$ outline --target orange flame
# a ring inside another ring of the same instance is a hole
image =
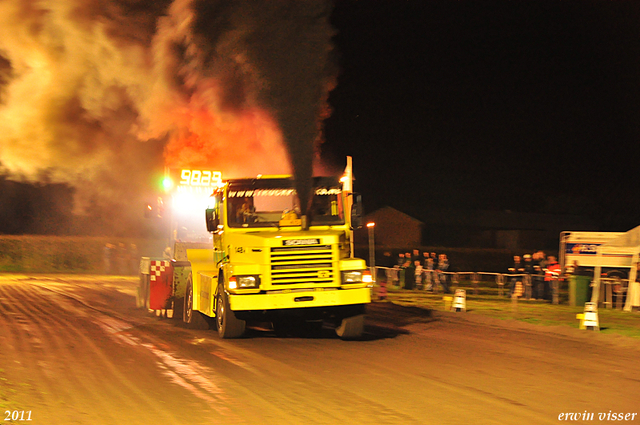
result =
[[[240,177],[248,177],[260,174],[291,174],[291,167],[287,152],[283,142],[282,135],[274,119],[264,110],[255,107],[233,112],[215,112],[203,106],[195,108],[191,107],[169,113],[175,128],[165,149],[165,165],[171,167],[202,167],[213,168],[222,171],[223,178]]]

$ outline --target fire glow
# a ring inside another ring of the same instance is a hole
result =
[[[334,31],[329,24],[330,6],[328,0],[239,1],[213,0],[53,0],[45,2],[18,0],[0,1],[0,171],[13,178],[40,181],[65,182],[75,188],[77,210],[82,211],[81,204],[139,215],[135,201],[146,197],[151,189],[153,173],[167,166],[204,167],[220,170],[225,177],[243,177],[259,174],[294,174],[301,198],[309,198],[314,145],[320,142],[320,123],[335,76],[333,67],[328,65]]]
[[[282,136],[276,124],[266,111],[255,108],[235,114],[225,114],[217,115],[203,107],[196,110],[188,109],[172,114],[177,130],[173,132],[165,149],[165,164],[169,167],[207,167],[214,163],[216,168],[221,170],[225,178],[240,177],[261,173],[270,174],[287,174],[291,172],[290,162],[282,140]]]

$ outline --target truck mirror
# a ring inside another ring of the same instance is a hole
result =
[[[206,209],[205,212],[206,225],[207,229],[208,232],[212,232],[217,231],[218,225],[219,225],[219,221],[215,213],[215,209]]]
[[[351,229],[358,229],[362,227],[362,206],[361,195],[354,193],[353,196],[353,203],[351,207]]]

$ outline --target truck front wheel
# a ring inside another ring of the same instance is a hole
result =
[[[193,329],[197,329],[204,330],[209,329],[209,324],[202,313],[198,311],[193,310],[193,287],[192,282],[190,277],[187,283],[185,296],[184,300],[183,317],[183,321],[189,328]]]
[[[240,337],[244,334],[246,326],[246,322],[237,318],[234,313],[229,307],[229,300],[227,295],[222,286],[219,286],[216,301],[216,320],[219,336],[222,338],[236,338]]]
[[[336,333],[342,340],[356,339],[361,337],[364,331],[364,322],[365,314],[360,314],[354,316],[343,318],[340,325],[336,329]]]

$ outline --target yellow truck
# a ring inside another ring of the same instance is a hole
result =
[[[180,317],[191,328],[206,328],[215,325],[221,338],[236,338],[244,335],[247,322],[270,322],[277,333],[282,335],[297,331],[319,331],[325,324],[334,324],[337,335],[344,339],[357,339],[363,334],[365,309],[371,298],[372,276],[363,259],[352,257],[352,228],[360,225],[361,205],[353,193],[344,189],[340,179],[332,177],[317,177],[313,179],[313,197],[306,215],[301,215],[293,179],[286,176],[260,177],[228,180],[216,188],[210,198],[210,204],[205,213],[206,226],[212,236],[211,247],[201,243],[175,243],[174,258],[165,263],[171,274],[171,296],[166,299],[174,307],[174,316]]]

